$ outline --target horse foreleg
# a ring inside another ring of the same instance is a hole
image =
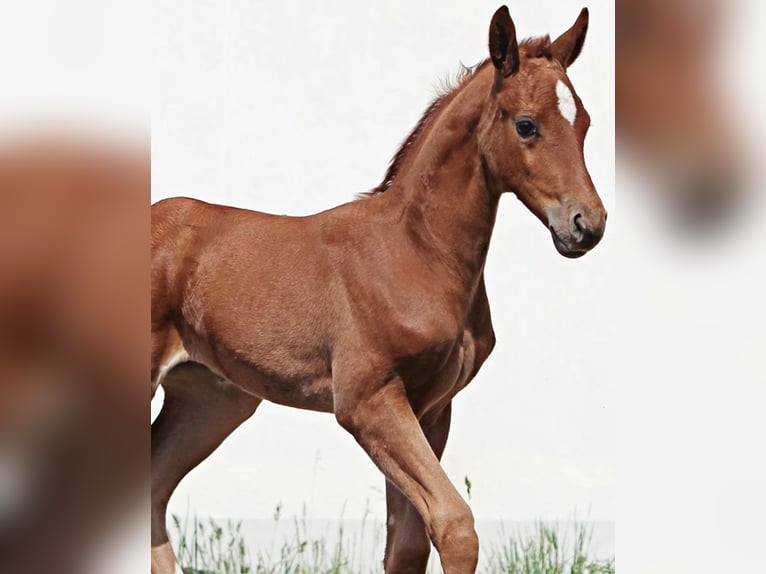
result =
[[[410,405],[402,380],[395,378],[382,385],[369,381],[334,380],[335,415],[339,423],[351,433],[389,480],[410,502],[420,515],[430,539],[438,551],[445,574],[474,574],[478,559],[478,541],[470,508],[461,497],[443,470]]]
[[[430,549],[430,541],[423,521],[419,513],[399,489],[390,482],[386,480],[387,523],[387,531],[384,567],[386,573],[422,574],[426,571]],[[441,459],[449,431],[451,411],[451,403],[433,419],[421,421],[421,427],[437,458]]]
[[[217,448],[224,439],[254,412],[260,401],[229,383],[222,382],[203,366],[194,364],[183,364],[170,373],[163,384],[165,391],[165,400],[161,411],[152,426],[151,462],[152,466],[152,514],[151,518],[152,574],[172,574],[180,571],[166,532],[166,511],[168,500],[182,478]]]

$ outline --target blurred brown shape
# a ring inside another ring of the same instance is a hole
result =
[[[0,422],[0,572],[83,572],[94,546],[123,513],[133,509],[143,489],[148,489],[148,434],[146,398],[141,380],[147,375],[149,316],[148,283],[150,160],[147,146],[142,148],[73,134],[50,136],[30,136],[0,143]]]
[[[675,0],[618,0],[616,8],[616,123],[619,153],[640,161],[643,168],[649,170],[661,189],[652,189],[666,201],[660,202],[674,214],[673,221],[697,226],[718,223],[738,207],[745,177],[743,151],[737,142],[741,140],[731,109],[730,95],[723,90],[722,70],[719,65],[723,47],[722,41],[726,20],[726,5],[718,0],[695,1]]]

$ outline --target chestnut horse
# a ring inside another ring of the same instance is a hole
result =
[[[662,206],[672,212],[673,220],[697,230],[726,221],[726,216],[735,213],[744,197],[747,161],[742,143],[747,139],[737,126],[735,111],[742,106],[731,98],[731,80],[726,77],[719,63],[726,22],[733,3],[720,0],[709,0],[703,3],[660,0],[619,0],[616,4],[616,58],[619,65],[616,69],[616,126],[620,153],[633,160],[653,177],[656,184],[639,188],[658,191]]]
[[[584,163],[583,146],[590,119],[565,72],[581,52],[589,18],[584,9],[573,26],[553,42],[547,37],[518,42],[509,11],[504,5],[493,15],[489,32],[489,59],[463,75],[458,85],[433,102],[394,158],[381,185],[358,200],[309,217],[276,216],[176,197],[152,206],[152,393],[162,383],[166,402],[152,427],[152,572],[172,572],[177,565],[164,527],[167,502],[179,481],[255,411],[261,401],[332,413],[385,474],[388,521],[384,565],[386,573],[425,572],[431,541],[439,552],[444,573],[474,573],[478,558],[478,541],[470,509],[439,465],[449,430],[452,398],[474,378],[495,344],[484,280],[484,266],[500,196],[511,191],[544,223],[561,255],[578,258],[596,245],[604,232],[606,214]]]

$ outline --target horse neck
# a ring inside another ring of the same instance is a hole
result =
[[[405,204],[405,226],[410,237],[445,263],[452,272],[458,276],[463,286],[473,291],[482,272],[495,219],[499,197],[488,185],[477,139],[478,126],[491,84],[494,68],[487,66],[461,85],[431,120],[429,126],[413,144],[411,159],[404,165],[397,182],[387,193],[398,196]]]

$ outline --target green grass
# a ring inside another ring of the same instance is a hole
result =
[[[372,524],[366,513],[361,533],[350,535],[344,531],[342,520],[336,543],[331,545],[325,538],[311,538],[309,524],[304,507],[303,515],[293,520],[293,532],[291,538],[284,540],[278,548],[259,549],[252,556],[244,541],[240,522],[227,521],[224,526],[212,519],[205,521],[195,519],[182,521],[173,515],[177,556],[186,574],[363,574],[382,573],[383,524]],[[503,542],[482,551],[484,557],[479,572],[487,574],[615,574],[614,558],[602,560],[593,557],[591,551],[592,527],[575,520],[573,530],[562,533],[557,525],[540,521],[526,532],[502,533]],[[372,544],[365,540],[364,528],[373,528]],[[277,507],[274,517],[275,530],[281,518],[281,507]],[[429,570],[431,574],[441,572],[438,566]]]
[[[482,572],[496,574],[615,574],[615,559],[601,560],[589,556],[593,529],[581,522],[575,522],[573,528],[574,541],[570,544],[566,536],[560,533],[558,526],[540,521],[530,532],[517,533],[513,536],[503,535],[504,543],[499,546],[491,547],[487,553],[487,563]]]
[[[358,574],[379,572],[380,568],[363,567],[364,564],[376,564],[382,562],[383,524],[371,525],[369,519],[369,511],[365,512],[361,531],[350,535],[344,532],[342,521],[338,531],[337,542],[332,546],[323,538],[312,538],[310,532],[311,525],[304,506],[303,514],[293,519],[292,535],[277,548],[259,549],[252,557],[246,546],[241,531],[241,522],[227,521],[225,528],[214,520],[200,521],[195,517],[190,523],[188,518],[182,522],[175,514],[173,520],[178,560],[186,574]],[[277,526],[282,517],[282,507],[277,505],[274,515],[274,540],[277,533]],[[365,534],[365,529],[374,528],[371,542]]]
[[[183,522],[173,514],[173,524],[177,537],[176,552],[178,560],[186,574],[250,574],[254,572],[249,553],[241,533],[241,522],[227,521],[225,528],[212,519],[205,522],[194,517],[190,527],[188,517]]]

